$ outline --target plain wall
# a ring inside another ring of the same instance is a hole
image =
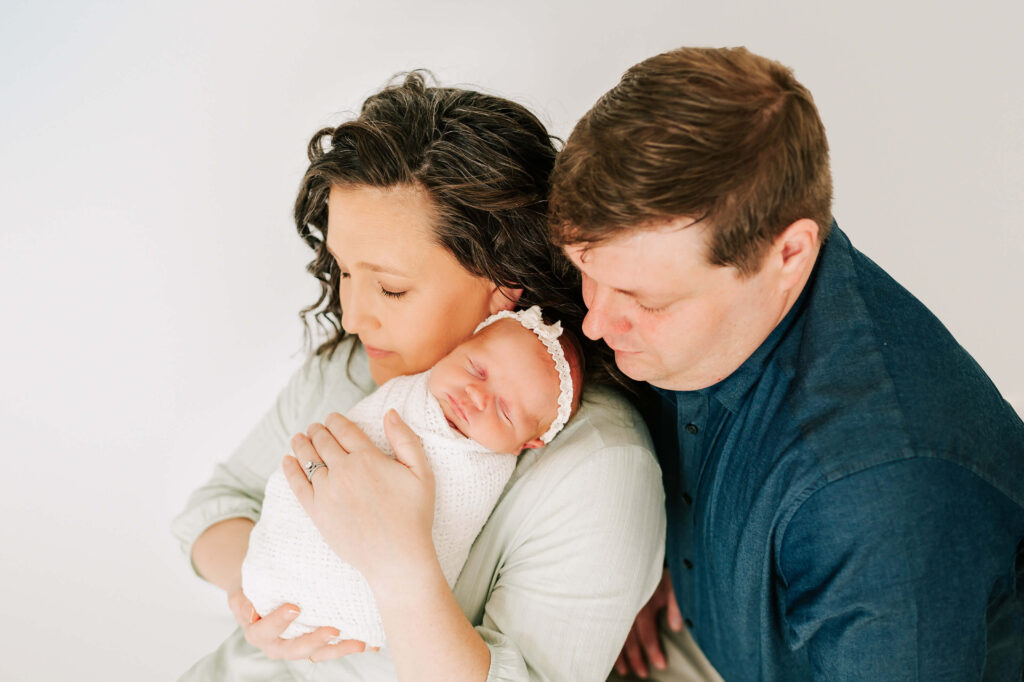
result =
[[[815,95],[831,141],[838,221],[854,242],[929,306],[982,365],[1019,412],[1024,404],[1021,216],[1024,212],[1024,55],[1019,38],[1024,9],[1020,2],[929,3],[538,2],[252,2],[223,3],[3,2],[0,6],[0,283],[3,460],[7,469],[0,483],[0,581],[5,609],[0,626],[0,680],[171,680],[233,628],[222,595],[194,577],[167,530],[171,518],[257,419],[303,357],[302,328],[296,311],[314,299],[317,287],[302,268],[310,256],[295,235],[290,213],[310,135],[321,126],[338,123],[395,72],[427,66],[446,84],[468,84],[520,100],[564,138],[577,118],[636,61],[679,45],[743,45],[788,64]]]

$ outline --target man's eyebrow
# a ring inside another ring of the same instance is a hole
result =
[[[361,261],[354,264],[354,267],[359,268],[367,269],[374,272],[381,272],[398,276],[407,277],[409,276],[400,270],[377,264],[376,264]],[[335,258],[336,261],[339,260],[337,256],[325,242],[325,247],[331,256]]]

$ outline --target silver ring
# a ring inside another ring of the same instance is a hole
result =
[[[310,461],[306,462],[303,466],[308,479],[311,483],[313,474],[320,468],[326,468],[326,464],[322,462],[316,461]]]

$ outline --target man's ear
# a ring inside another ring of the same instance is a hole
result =
[[[820,249],[818,224],[809,219],[800,219],[789,225],[776,239],[771,250],[771,257],[779,271],[780,279],[783,288],[788,289],[799,284],[812,267]]]
[[[535,449],[543,446],[544,444],[539,438],[535,438],[523,444],[523,449]]]
[[[514,309],[523,291],[522,288],[495,287],[490,296],[489,307],[490,314],[494,314],[498,312],[506,310],[510,311]]]

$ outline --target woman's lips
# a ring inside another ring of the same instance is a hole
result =
[[[364,348],[368,356],[372,358],[381,358],[392,354],[392,351],[385,350],[368,345],[364,343]]]

